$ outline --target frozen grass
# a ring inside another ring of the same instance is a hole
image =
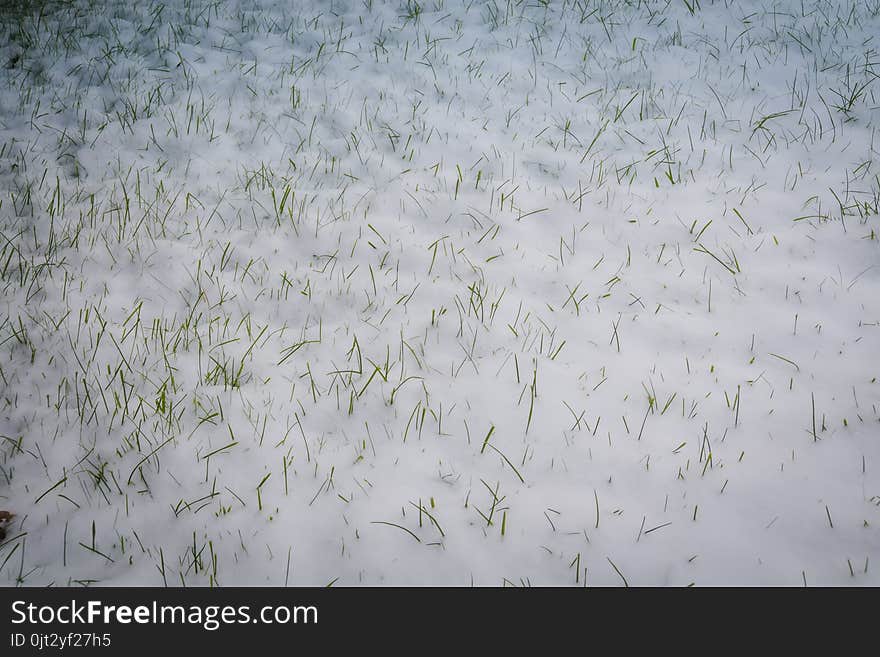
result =
[[[0,507],[16,513],[0,546],[0,582],[7,585],[456,584],[501,585],[878,584],[880,538],[880,272],[877,143],[880,1],[751,2],[582,0],[555,2],[263,2],[97,2],[3,3],[0,46],[0,346]]]

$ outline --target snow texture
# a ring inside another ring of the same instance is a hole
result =
[[[0,507],[16,514],[0,547],[2,585],[795,585],[877,585],[880,581],[880,233],[877,147],[880,4],[877,0],[776,2],[690,0],[436,1],[75,1],[3,4],[0,32],[0,345]]]

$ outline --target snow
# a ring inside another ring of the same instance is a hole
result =
[[[880,271],[876,134],[880,6],[875,2],[721,2],[701,1],[429,2],[99,2],[77,0],[4,7],[0,44],[0,215],[3,306],[0,322],[0,507],[17,514],[0,549],[0,582],[6,585],[877,585],[880,581]]]

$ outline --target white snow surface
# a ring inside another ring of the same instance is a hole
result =
[[[877,151],[880,4],[876,0],[775,2],[694,0],[436,1],[75,1],[4,4],[0,30],[0,272],[0,508],[17,513],[0,548],[2,585],[869,585],[880,584],[880,184]]]

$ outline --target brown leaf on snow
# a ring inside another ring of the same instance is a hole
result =
[[[0,510],[0,540],[3,540],[5,538],[6,532],[4,525],[10,521],[14,518],[15,514],[7,511]]]

